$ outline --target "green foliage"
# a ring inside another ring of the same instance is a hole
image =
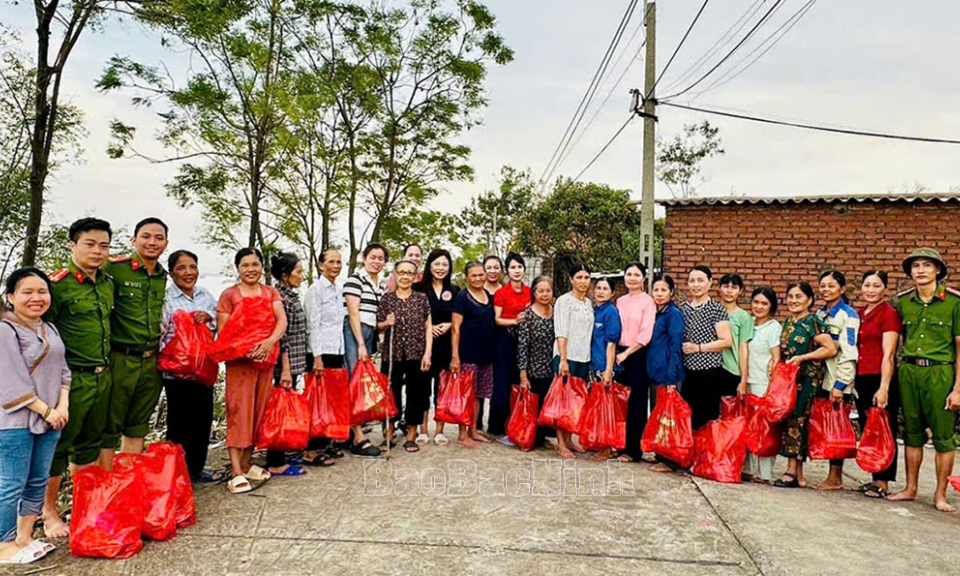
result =
[[[501,254],[514,247],[519,224],[524,213],[533,204],[536,185],[529,171],[520,171],[507,165],[501,168],[499,188],[490,190],[472,199],[469,207],[463,211],[463,220],[471,238],[486,240],[494,253]]]
[[[674,197],[686,198],[696,195],[696,187],[702,183],[701,165],[704,160],[713,156],[725,154],[725,150],[721,146],[718,129],[705,120],[698,124],[684,125],[683,135],[676,135],[671,142],[659,141],[657,147],[657,176],[670,190]]]

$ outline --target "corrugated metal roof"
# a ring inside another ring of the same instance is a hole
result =
[[[960,201],[960,193],[954,192],[943,192],[941,193],[892,193],[870,194],[818,195],[783,197],[736,197],[732,196],[724,197],[698,197],[682,199],[673,199],[657,200],[658,204],[670,207],[709,205],[738,205],[819,203],[870,202],[923,202],[921,203]]]

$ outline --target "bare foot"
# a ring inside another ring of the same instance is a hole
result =
[[[751,481],[758,484],[767,485],[771,483],[771,481],[770,480],[766,480],[758,476],[753,476]]]
[[[457,443],[462,446],[468,448],[476,448],[480,445],[475,441],[470,436],[458,438]]]
[[[578,444],[571,442],[569,444],[569,449],[577,453],[585,453],[585,449]]]
[[[838,484],[834,482],[825,480],[825,481],[819,483],[814,487],[819,491],[834,491],[842,489],[842,483]]]
[[[890,495],[886,499],[890,501],[912,501],[916,500],[917,496],[916,490],[911,490],[905,489],[901,491]]]
[[[661,473],[669,473],[673,471],[669,466],[661,462],[659,462],[651,466],[650,470],[654,472]]]
[[[576,455],[568,449],[564,448],[558,448],[559,456],[563,459],[575,459]]]
[[[798,486],[801,488],[805,488],[807,487],[807,483],[804,477],[798,475],[797,480],[798,478]]]
[[[617,460],[621,462],[627,463],[631,463],[635,460],[630,456],[626,454],[621,454],[617,456]]]
[[[951,512],[955,512],[956,508],[947,502],[946,498],[935,497],[935,507],[938,511],[950,513]]]
[[[45,512],[42,515],[44,527],[44,532],[47,538],[53,539],[69,537],[69,526],[60,518],[59,514],[52,514]]]
[[[475,433],[474,435],[470,436],[471,439],[477,442],[482,443],[489,443],[491,442],[489,438],[480,433]]]
[[[612,457],[610,449],[603,449],[594,454],[591,459],[595,461],[601,461],[610,459]]]

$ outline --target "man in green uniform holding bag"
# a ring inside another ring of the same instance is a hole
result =
[[[134,252],[130,255],[112,259],[104,268],[114,280],[115,302],[111,323],[111,346],[110,365],[112,384],[106,430],[103,437],[102,456],[111,461],[119,440],[121,453],[142,453],[145,435],[149,432],[149,421],[161,393],[161,381],[157,363],[161,316],[168,274],[158,261],[168,244],[168,226],[157,218],[147,218],[136,224],[133,238]]]
[[[62,430],[51,468],[42,515],[46,536],[53,539],[68,536],[68,527],[59,516],[57,502],[63,474],[69,464],[71,472],[96,463],[100,452],[109,403],[111,376],[109,369],[111,314],[114,304],[114,285],[111,278],[100,269],[108,260],[112,232],[109,223],[95,218],[83,218],[73,223],[69,229],[71,261],[68,266],[51,274],[51,306],[43,318],[56,326],[65,345],[67,363],[72,374],[68,409],[69,421]]]
[[[931,248],[919,248],[903,261],[903,269],[915,282],[914,288],[899,295],[896,307],[903,320],[903,345],[898,377],[904,415],[907,476],[905,490],[887,497],[891,500],[916,500],[919,472],[923,457],[923,447],[927,439],[926,428],[931,429],[934,448],[937,479],[934,501],[936,509],[943,512],[952,512],[956,509],[947,502],[947,477],[952,473],[955,450],[960,442],[955,429],[955,411],[960,407],[960,292],[944,286],[942,282],[947,277],[947,267],[937,251]]]

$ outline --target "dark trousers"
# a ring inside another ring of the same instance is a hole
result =
[[[641,438],[648,416],[648,407],[649,379],[646,366],[647,362],[647,348],[642,348],[629,356],[624,364],[624,368],[621,378],[624,385],[630,388],[626,426],[626,444],[623,453],[631,457],[635,461],[639,461],[642,455],[640,444]]]
[[[203,470],[207,458],[213,418],[214,396],[214,388],[195,381],[164,377],[162,382],[166,392],[168,416],[166,439],[183,447],[187,466],[191,477],[198,477]]]
[[[421,359],[416,359],[393,361],[390,383],[399,412],[393,423],[403,421],[407,427],[418,426],[423,423],[424,411],[429,408],[429,373],[421,371]],[[385,358],[381,363],[381,373],[388,374],[389,365]],[[403,396],[404,388],[406,392],[405,401]]]
[[[692,411],[691,424],[695,431],[711,420],[719,418],[720,412],[720,399],[729,384],[730,379],[725,377],[728,372],[721,367],[703,370],[686,370],[686,379],[680,390],[682,398],[688,403]]]
[[[545,399],[553,380],[553,376],[541,378],[529,377],[530,385],[530,391],[537,394],[538,402],[538,416],[542,408]],[[542,445],[547,437],[555,437],[556,433],[553,428],[546,426],[538,426],[536,437],[535,446]]]
[[[890,426],[894,439],[894,458],[890,467],[877,473],[872,474],[872,480],[892,482],[896,481],[899,451],[896,440],[899,435],[898,419],[900,408],[900,396],[895,374],[888,391],[888,399],[887,410]],[[856,402],[858,417],[861,432],[866,424],[866,413],[873,405],[873,398],[880,387],[881,377],[880,373],[871,375],[858,375],[855,382]]]
[[[724,368],[721,371],[721,376],[718,383],[720,387],[719,393],[721,397],[728,396],[736,396],[738,387],[741,381],[741,375],[737,374],[733,374]]]
[[[493,376],[493,390],[490,405],[487,433],[494,435],[505,435],[505,425],[509,415],[509,402],[511,385],[519,383],[519,369],[517,365],[517,356],[516,341],[511,331],[501,327],[496,334],[496,353]]]

